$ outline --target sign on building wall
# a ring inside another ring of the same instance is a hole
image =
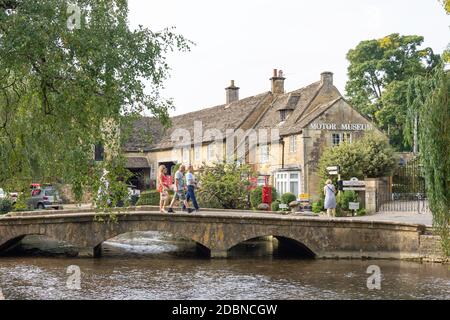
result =
[[[373,126],[370,124],[363,124],[347,123],[343,124],[329,123],[314,123],[310,125],[310,129],[316,130],[320,130],[341,131],[365,131],[372,130]]]
[[[343,186],[344,186],[343,190],[346,191],[364,191],[365,189],[365,181],[361,181],[356,178],[351,178],[351,179],[347,181],[343,181]]]

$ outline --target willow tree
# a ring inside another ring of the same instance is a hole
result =
[[[420,87],[422,92],[428,87],[425,97],[418,95],[418,99],[423,99],[423,104],[420,108],[420,130],[419,143],[421,155],[421,159],[425,176],[428,197],[431,210],[433,214],[433,224],[435,229],[441,237],[443,249],[446,256],[450,256],[450,243],[449,239],[450,225],[450,113],[450,77],[449,72],[444,71],[444,68],[440,68],[431,79],[423,79]],[[416,80],[416,84],[421,82]]]
[[[105,169],[109,171],[109,180],[113,183],[116,177],[124,175],[120,152],[120,140],[126,139],[125,130],[117,131],[119,127],[125,128],[132,118],[144,111],[161,119],[163,123],[168,124],[168,111],[172,106],[171,101],[162,99],[159,94],[169,70],[166,58],[168,52],[189,50],[190,42],[170,29],[154,32],[141,26],[134,30],[130,29],[128,22],[128,4],[126,0],[73,0],[69,2],[58,0],[0,0],[0,186],[15,189],[25,185],[32,181],[39,182],[63,181],[73,185],[79,197],[86,190],[95,190]],[[93,165],[93,145],[103,144],[116,151],[101,164]]]

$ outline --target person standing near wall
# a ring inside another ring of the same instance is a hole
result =
[[[336,199],[336,189],[331,180],[327,180],[324,189],[325,198],[324,207],[327,211],[327,216],[330,217],[330,216],[335,217],[336,213],[336,208],[337,204]]]

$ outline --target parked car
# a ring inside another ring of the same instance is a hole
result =
[[[27,201],[27,207],[31,209],[54,209],[58,210],[63,209],[62,200],[59,195],[58,191],[51,187],[45,187],[45,188],[33,190],[33,195]]]

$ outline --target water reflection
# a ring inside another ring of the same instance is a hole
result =
[[[287,259],[277,253],[277,242],[266,239],[254,239],[233,250],[234,259],[222,260],[202,259],[194,242],[174,239],[169,235],[146,232],[126,234],[105,243],[103,259],[77,259],[64,257],[56,258],[21,256],[0,258],[0,285],[6,299],[386,299],[450,299],[450,283],[448,266],[437,264],[423,264],[398,261],[324,260]],[[68,265],[79,265],[82,272],[82,290],[75,291],[66,288],[67,270]],[[382,271],[382,289],[371,291],[367,289],[367,267],[373,264],[379,265]]]

